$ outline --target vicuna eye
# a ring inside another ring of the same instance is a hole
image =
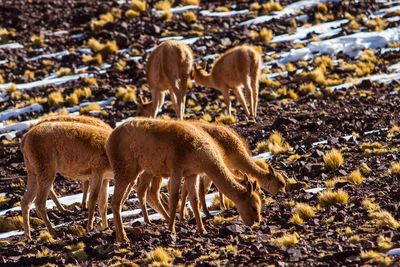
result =
[[[279,183],[281,187],[285,187],[285,183],[281,181],[279,181]]]
[[[257,212],[257,208],[253,207],[252,208],[253,212]]]

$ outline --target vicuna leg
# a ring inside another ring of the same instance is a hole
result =
[[[107,215],[108,199],[109,179],[104,179],[101,186],[100,191],[98,198],[99,208],[100,214],[102,218],[102,229],[104,229],[108,228]]]
[[[200,201],[202,208],[203,212],[206,216],[207,218],[212,217],[209,211],[206,203],[205,196],[209,190],[212,183],[212,181],[208,176],[204,176],[200,178],[199,185],[199,189]]]
[[[181,203],[180,216],[180,220],[185,220],[186,210],[186,204],[188,193],[188,188],[187,190],[188,185],[187,183],[187,179],[185,179],[183,185],[182,184],[181,199]]]
[[[230,117],[231,115],[231,103],[229,91],[229,88],[224,88],[222,89],[221,90],[221,91],[223,95],[225,104],[226,104],[227,108],[227,112]]]
[[[140,177],[138,181],[137,188],[138,199],[140,204],[144,220],[147,224],[152,224],[150,220],[149,220],[146,203],[147,195],[147,191],[152,179],[153,175],[147,172],[144,172]]]
[[[124,199],[125,193],[129,185],[132,181],[135,182],[140,172],[137,162],[132,162],[128,168],[118,168],[114,170],[114,175],[115,173],[114,179],[115,183],[114,194],[111,202],[111,206],[114,217],[114,223],[116,234],[116,240],[119,242],[125,242],[129,241],[129,240],[123,227],[121,215],[121,209]]]
[[[254,115],[254,104],[253,93],[253,89],[251,85],[251,77],[247,76],[245,79],[244,87],[246,92],[246,94],[248,97],[250,109],[250,113],[252,117],[256,117]]]
[[[35,203],[36,209],[39,215],[44,222],[49,232],[52,236],[55,236],[55,232],[49,219],[46,210],[46,201],[51,187],[55,179],[56,172],[54,168],[50,166],[39,166],[39,171],[37,175],[37,186],[38,186]]]
[[[170,179],[168,184],[169,198],[169,218],[170,216],[169,225],[169,230],[174,233],[176,232],[175,229],[176,210],[179,200],[179,191],[181,184],[181,179],[183,179],[179,176],[174,176],[173,174]]]
[[[101,185],[102,185],[103,175],[103,173],[93,173],[89,181],[91,190],[90,193],[88,207],[88,216],[87,231],[91,231],[93,228],[94,213],[95,211],[96,203],[98,199]]]
[[[26,163],[28,175],[28,178],[26,190],[22,199],[21,204],[22,216],[23,220],[25,237],[27,240],[31,240],[29,216],[30,210],[32,203],[34,200],[37,193],[37,182],[36,175],[28,168],[28,164]]]
[[[154,119],[156,117],[159,110],[162,106],[164,102],[165,96],[165,92],[164,92],[159,88],[153,88],[152,91],[152,101],[153,109],[154,109],[151,115]]]
[[[200,209],[199,205],[198,196],[199,191],[198,189],[199,183],[198,179],[199,180],[197,175],[193,175],[195,176],[190,176],[185,178],[185,179],[187,183],[187,188],[189,193],[189,197],[191,205],[196,221],[197,227],[199,232],[202,233],[206,232],[206,231],[204,227],[200,213]]]
[[[259,74],[258,72],[254,74],[251,80],[252,94],[253,92],[252,98],[253,96],[253,105],[254,103],[253,112],[254,118],[256,118],[257,114],[258,99],[259,89]]]
[[[151,183],[150,190],[147,195],[147,200],[148,202],[151,206],[153,208],[158,212],[162,214],[166,221],[169,222],[169,216],[167,211],[163,204],[162,206],[160,196],[160,189],[162,181],[162,177],[157,176],[153,176]]]
[[[49,195],[50,197],[57,207],[59,211],[63,212],[67,211],[67,208],[66,210],[60,202],[59,203],[58,197],[53,188],[53,186],[51,186],[49,193]]]
[[[239,88],[234,88],[233,91],[235,95],[239,101],[243,108],[245,112],[248,117],[250,116],[249,110],[248,110],[246,102],[244,98],[242,90]]]
[[[81,205],[82,209],[87,209],[87,200],[89,185],[89,181],[82,181],[81,184],[82,189],[83,193],[82,201]]]

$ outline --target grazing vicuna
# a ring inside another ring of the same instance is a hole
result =
[[[232,129],[222,124],[209,123],[198,121],[190,120],[186,122],[200,128],[211,136],[215,142],[219,147],[226,165],[232,171],[238,170],[247,174],[252,178],[258,181],[261,187],[273,195],[285,191],[286,181],[283,175],[277,171],[270,165],[265,169],[261,168],[251,157],[251,153],[244,139]],[[210,187],[212,180],[206,176],[201,176],[199,183],[199,188],[200,202],[204,212],[208,217],[210,215],[206,206],[205,195]],[[160,184],[157,184],[156,181],[152,181],[150,197],[154,203],[154,199],[158,199],[158,196],[153,196],[153,194],[158,192]],[[186,184],[185,182],[182,189],[182,195],[181,215],[182,217],[185,206],[187,193]],[[147,179],[137,181],[138,184],[145,183]],[[138,196],[144,195],[142,191],[138,190]],[[147,190],[147,186],[141,186],[139,187]],[[220,197],[222,203],[223,198]]]
[[[233,91],[248,117],[252,116],[254,119],[257,115],[257,111],[259,84],[259,79],[262,63],[261,55],[253,48],[247,45],[242,45],[228,50],[216,60],[209,74],[205,71],[206,66],[201,67],[196,64],[193,73],[194,80],[197,84],[217,89],[223,94],[224,100],[227,107],[228,114],[231,115],[231,102],[229,92],[230,88]],[[241,88],[243,85],[250,104],[250,111],[249,113],[245,99]]]
[[[146,66],[147,76],[147,80],[152,92],[152,102],[139,104],[136,112],[137,116],[156,117],[158,110],[163,106],[166,91],[169,91],[172,105],[179,119],[183,119],[185,106],[187,83],[193,63],[192,49],[183,42],[175,40],[169,40],[162,43],[151,52]]]
[[[89,116],[81,115],[74,116],[68,115],[52,115],[54,116],[49,116],[39,120],[38,124],[46,122],[76,122],[104,128],[112,130],[111,126],[103,121],[97,118]],[[81,205],[82,209],[87,209],[87,198],[89,186],[89,181],[82,181],[82,186],[83,196]],[[52,187],[51,187],[49,195],[60,211],[66,211],[66,209],[62,206],[57,197]]]
[[[106,151],[115,176],[115,187],[111,205],[114,217],[117,241],[127,241],[128,239],[122,225],[121,209],[127,189],[136,182],[136,178],[143,170],[155,176],[162,177],[169,177],[169,229],[175,233],[175,222],[176,208],[179,198],[179,192],[181,180],[184,176],[188,184],[190,201],[194,212],[198,229],[201,233],[205,231],[200,215],[196,192],[196,175],[206,173],[213,181],[219,190],[226,195],[234,202],[241,217],[246,225],[250,225],[260,220],[261,199],[254,191],[255,184],[248,182],[245,187],[236,182],[235,177],[226,166],[218,147],[210,136],[201,129],[183,121],[148,119],[140,118],[126,122],[114,129],[107,142]]]
[[[29,212],[32,202],[35,201],[36,209],[39,215],[43,220],[49,232],[54,236],[55,233],[47,215],[45,204],[48,195],[54,181],[56,172],[58,172],[64,176],[82,180],[89,180],[91,191],[89,202],[89,215],[88,219],[87,230],[93,229],[93,221],[96,202],[99,201],[99,208],[102,219],[102,225],[105,229],[107,226],[106,214],[107,206],[108,180],[114,177],[108,161],[105,149],[105,145],[108,137],[111,133],[111,129],[73,122],[58,122],[44,122],[37,125],[31,129],[23,136],[21,144],[21,150],[24,156],[28,177],[27,188],[21,202],[21,207],[24,226],[25,236],[29,241],[31,238],[29,220]]]

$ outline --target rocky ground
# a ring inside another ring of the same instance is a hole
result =
[[[277,266],[400,265],[400,256],[387,256],[389,249],[400,247],[399,222],[400,174],[400,143],[399,114],[399,81],[365,80],[356,84],[355,79],[392,72],[389,66],[398,62],[400,52],[395,49],[388,52],[377,50],[360,51],[360,57],[351,57],[343,53],[285,64],[278,62],[266,65],[260,84],[259,114],[256,121],[248,121],[241,107],[233,100],[235,122],[229,125],[245,138],[254,155],[263,152],[259,142],[267,141],[272,132],[279,131],[292,150],[274,155],[270,162],[274,167],[285,172],[290,179],[287,193],[266,197],[262,212],[263,222],[251,228],[243,225],[235,209],[224,210],[217,218],[204,219],[207,234],[197,234],[194,219],[177,223],[177,234],[170,234],[164,221],[157,221],[151,226],[138,223],[126,228],[130,243],[116,243],[111,219],[110,229],[89,233],[81,232],[75,225],[85,226],[86,210],[82,211],[79,204],[72,205],[67,213],[49,209],[50,220],[56,225],[65,224],[56,229],[58,236],[54,242],[37,241],[43,226],[39,221],[32,232],[34,242],[26,242],[22,234],[0,240],[0,263],[10,265],[63,265],[68,264],[88,266],[149,264],[196,265],[273,265]],[[145,79],[146,50],[158,44],[160,38],[168,36],[200,37],[191,47],[198,62],[208,55],[223,53],[228,48],[243,43],[253,44],[263,52],[264,63],[273,61],[279,53],[300,47],[297,41],[274,43],[253,36],[264,28],[271,29],[275,36],[296,32],[298,27],[343,19],[359,23],[359,30],[346,23],[330,38],[377,30],[378,26],[389,28],[398,27],[398,22],[390,12],[372,26],[368,22],[371,15],[387,7],[382,1],[340,1],[302,9],[295,15],[289,15],[256,25],[238,27],[238,23],[262,15],[256,11],[229,17],[202,16],[200,10],[214,10],[222,6],[232,10],[248,9],[253,1],[201,1],[199,10],[194,9],[195,21],[187,22],[181,13],[174,13],[168,21],[151,11],[157,1],[147,1],[147,9],[131,20],[126,15],[131,5],[114,1],[70,1],[26,1],[22,2],[4,1],[0,12],[0,63],[0,82],[21,84],[44,79],[54,73],[67,76],[78,73],[81,65],[89,67],[80,73],[89,73],[94,79],[83,78],[57,85],[49,85],[23,90],[8,88],[2,91],[0,114],[3,125],[34,119],[50,113],[65,112],[67,108],[83,103],[100,101],[117,97],[106,107],[93,106],[90,115],[98,117],[114,126],[117,122],[135,115],[138,95],[152,98]],[[0,146],[0,192],[6,193],[0,200],[0,211],[18,206],[24,191],[26,174],[19,144],[24,130],[15,135],[2,135]],[[187,93],[186,118],[219,120],[225,108],[219,91],[193,84]],[[60,196],[80,193],[80,183],[58,176],[54,187]],[[119,50],[100,50],[101,62],[88,59],[84,54],[95,49],[89,42],[92,37],[103,44],[114,40]],[[332,187],[333,191],[349,195],[347,201],[342,198],[325,206],[320,194],[306,189]],[[323,156],[335,147],[344,157],[343,165],[333,170],[326,167]],[[22,108],[36,103],[42,104],[43,110],[3,119],[4,112],[13,108]],[[307,203],[315,214],[294,219],[299,212],[298,203]],[[69,50],[68,56],[32,60],[35,56]],[[1,217],[0,229],[12,217],[18,218],[20,211],[12,211]],[[175,116],[168,101],[161,113],[165,118]],[[319,37],[315,32],[307,35],[302,45],[318,41]],[[74,99],[74,91],[78,88],[90,88],[90,92]],[[159,246],[167,252],[160,260],[151,253]],[[3,48],[1,43],[21,43],[23,48],[15,49]],[[124,210],[138,209],[138,202],[127,201]],[[333,85],[355,82],[347,88],[332,90]],[[280,1],[283,8],[295,1]],[[277,72],[277,77],[270,80],[265,76]],[[299,20],[300,15],[308,15],[308,21]],[[129,222],[142,215],[123,218]],[[22,229],[18,219],[15,228]],[[8,33],[1,34],[1,28],[7,29]],[[51,34],[63,30],[68,32],[61,34]],[[55,96],[52,92],[61,92],[61,96]],[[38,217],[33,209],[30,216]],[[361,175],[354,174],[359,168]],[[175,6],[185,1],[176,1]]]

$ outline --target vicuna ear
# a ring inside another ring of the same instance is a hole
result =
[[[203,68],[205,71],[207,66],[207,62],[206,60],[203,64]]]
[[[144,105],[144,102],[143,95],[139,95],[139,101],[140,99],[139,103],[142,105]]]
[[[273,175],[274,176],[276,176],[276,173],[274,168],[270,165],[268,165],[268,169],[269,173]]]
[[[254,181],[252,184],[253,190],[256,190],[258,188],[257,183],[257,181]]]
[[[236,171],[238,174],[239,175],[243,177],[246,175],[242,174],[244,173],[239,170],[236,170]]]
[[[245,179],[244,179],[245,181],[248,195],[251,195],[252,194],[254,190],[253,185],[251,182],[249,182],[247,174],[245,174]]]

